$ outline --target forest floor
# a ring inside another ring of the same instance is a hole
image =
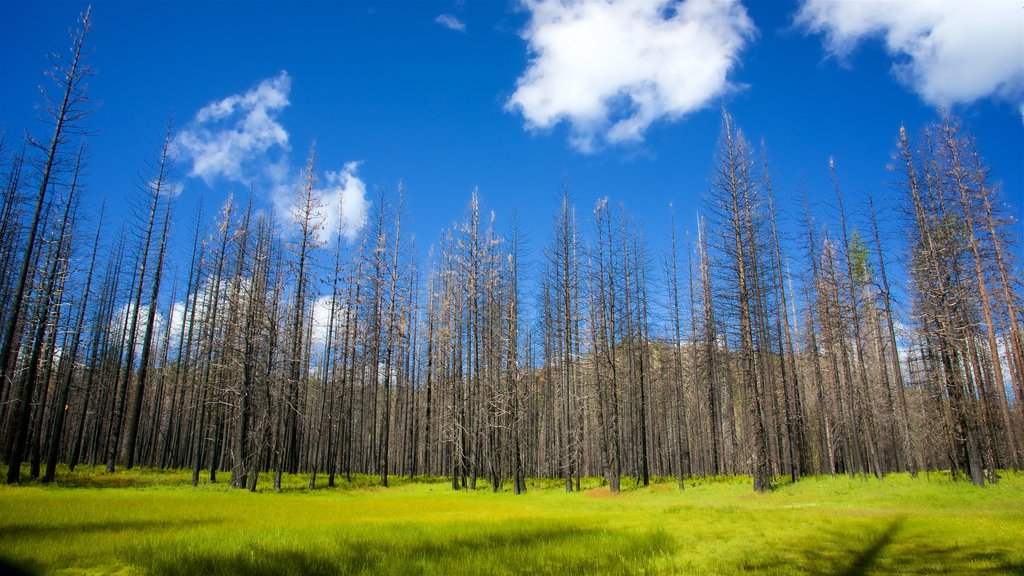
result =
[[[485,484],[475,492],[453,491],[443,479],[403,479],[394,477],[391,489],[374,487],[375,478],[362,476],[333,488],[308,489],[308,476],[287,477],[283,493],[273,493],[268,475],[255,494],[229,488],[226,474],[215,484],[189,485],[189,472],[145,470],[104,474],[101,469],[78,469],[72,474],[60,473],[55,485],[0,486],[0,572],[17,570],[32,574],[446,574],[930,574],[935,573],[1024,574],[1024,473],[1004,473],[1001,482],[979,489],[939,473],[884,478],[814,477],[779,485],[770,494],[754,495],[749,477],[694,479],[681,492],[670,478],[643,488],[625,480],[623,494],[613,495],[596,479],[585,480],[582,493],[566,494],[559,480],[530,480],[527,495],[514,496],[509,489],[495,494]]]

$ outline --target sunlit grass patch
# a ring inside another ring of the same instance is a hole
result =
[[[528,494],[516,497],[507,489],[495,494],[482,482],[476,492],[452,491],[449,479],[395,479],[390,489],[377,488],[373,476],[337,477],[338,487],[309,489],[307,475],[285,476],[284,492],[275,494],[270,477],[261,478],[259,494],[231,489],[226,481],[190,486],[191,472],[143,470],[107,475],[96,469],[59,474],[56,486],[0,487],[0,559],[35,573],[268,574],[672,574],[680,573],[861,574],[963,572],[1017,575],[1024,566],[1024,474],[1005,474],[1001,483],[981,489],[936,474],[915,478],[895,474],[880,482],[872,478],[828,477],[806,478],[795,484],[780,484],[771,494],[753,495],[748,478],[692,479],[681,492],[672,478],[661,479],[648,489],[623,479],[624,493],[611,495],[599,479],[585,479],[583,494],[566,494],[563,480],[531,480]]]
[[[630,534],[553,522],[514,522],[504,523],[470,523],[455,525],[390,524],[368,526],[363,529],[299,530],[286,534],[238,534],[227,547],[221,542],[198,542],[189,538],[140,544],[126,554],[126,560],[153,574],[371,574],[553,574],[557,573],[592,574],[637,573],[649,569],[657,556],[669,553],[672,548],[671,538],[662,530]]]

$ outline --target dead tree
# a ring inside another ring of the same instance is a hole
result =
[[[709,198],[711,210],[720,216],[721,233],[723,238],[720,253],[731,273],[727,284],[732,295],[739,325],[739,374],[745,390],[748,403],[749,426],[752,431],[751,462],[755,491],[760,492],[771,490],[771,470],[764,388],[765,384],[755,349],[755,333],[761,321],[755,301],[758,297],[753,264],[757,258],[755,239],[751,237],[748,214],[754,185],[749,178],[750,155],[748,146],[741,133],[734,129],[731,116],[723,111],[723,122]]]
[[[168,178],[170,169],[169,160],[171,137],[171,128],[169,123],[165,137],[158,166],[156,178],[145,185],[151,189],[154,199],[154,208],[162,193],[167,196],[160,243],[150,295],[147,316],[134,392],[133,402],[128,422],[124,452],[127,469],[134,467],[139,425],[147,378],[149,374],[150,360],[158,297],[160,288],[170,224],[172,195]],[[148,232],[147,243],[143,250],[148,250]],[[143,270],[145,267],[145,258],[143,258]]]
[[[279,487],[281,473],[286,466],[290,473],[297,473],[299,464],[299,415],[300,385],[305,385],[302,379],[307,363],[304,347],[306,301],[311,282],[311,265],[315,251],[320,247],[319,233],[323,226],[322,201],[317,191],[316,158],[316,142],[311,147],[304,173],[291,214],[293,222],[297,228],[297,236],[293,248],[296,259],[293,264],[296,279],[292,309],[292,317],[290,329],[291,348],[288,363],[288,396],[284,414],[285,444],[283,458],[279,458],[274,487]]]
[[[84,292],[78,304],[78,314],[72,336],[72,341],[66,352],[69,358],[65,365],[61,382],[58,388],[57,408],[48,447],[46,469],[42,481],[46,483],[53,481],[59,456],[59,450],[66,412],[63,407],[67,405],[82,333],[91,290],[92,280],[101,236],[103,215],[101,211],[85,283]]]

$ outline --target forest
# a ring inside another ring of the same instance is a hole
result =
[[[612,492],[656,479],[750,475],[755,492],[812,475],[876,476],[939,471],[980,486],[999,481],[999,470],[1020,470],[1024,429],[1024,343],[1019,250],[1020,230],[968,127],[946,112],[917,135],[894,125],[891,176],[884,201],[843,188],[841,157],[827,163],[833,188],[782,199],[773,188],[769,156],[725,110],[698,221],[648,231],[619,197],[577,206],[570,179],[560,183],[561,200],[550,220],[549,235],[526,247],[517,215],[494,215],[475,190],[449,228],[427,248],[404,227],[403,186],[379,189],[357,238],[326,229],[325,201],[317,195],[317,154],[314,142],[288,212],[255,208],[255,191],[226,199],[212,222],[176,200],[173,164],[174,131],[169,122],[137,189],[127,192],[128,217],[121,223],[91,212],[84,175],[91,127],[89,13],[84,14],[67,50],[54,59],[36,137],[0,141],[0,441],[7,482],[54,481],[58,465],[191,470],[192,484],[224,474],[235,488],[255,491],[260,472],[270,472],[276,490],[294,474],[308,475],[310,488],[360,474],[375,475],[386,488],[393,477],[444,476],[454,489],[528,490],[527,478],[557,478],[569,493],[580,489],[582,477],[603,477]],[[167,247],[170,237],[188,238],[188,261],[172,263]],[[649,234],[670,237],[668,250],[651,250]],[[776,209],[782,203],[804,206],[796,215]]]

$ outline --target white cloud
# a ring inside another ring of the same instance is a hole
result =
[[[184,301],[177,301],[172,304],[170,316],[170,345],[171,349],[177,349],[182,332],[183,322],[186,318],[186,310]]]
[[[506,109],[521,112],[529,129],[545,129],[567,120],[571,126],[571,143],[586,153],[602,140],[610,144],[641,141],[646,129],[658,119],[678,119],[734,88],[726,76],[737,63],[738,54],[756,30],[740,1],[664,0],[639,1],[623,0],[523,0],[532,17],[522,35],[528,43],[530,65],[517,81],[517,89],[506,104]]]
[[[218,177],[246,184],[258,183],[257,188],[269,191],[270,199],[280,212],[290,214],[302,178],[300,172],[291,162],[289,136],[277,117],[289,104],[291,78],[285,70],[276,76],[264,80],[247,92],[230,96],[208,104],[198,111],[193,119],[175,138],[177,155],[192,162],[190,175],[201,178],[210,186]],[[356,174],[360,163],[350,161],[339,171],[328,171],[323,175],[326,186],[316,191],[324,201],[322,216],[325,224],[319,239],[326,242],[338,231],[352,241],[365,224],[368,207],[365,184]],[[183,189],[177,184],[171,191],[176,195]]]
[[[314,193],[319,199],[320,206],[315,214],[315,219],[320,226],[317,233],[317,239],[321,245],[325,245],[339,233],[350,242],[356,239],[366,222],[370,203],[366,197],[366,186],[364,181],[356,174],[361,162],[352,161],[344,164],[340,171],[325,171],[320,185],[314,189]],[[296,207],[296,191],[304,184],[304,177],[296,176],[289,182],[282,182],[275,187],[274,193],[275,203],[281,212],[293,215],[292,221],[294,226],[295,215],[301,212]]]
[[[860,1],[804,0],[795,22],[812,32],[823,34],[825,47],[834,56],[845,58],[864,38],[881,37],[889,54],[894,57],[893,72],[897,79],[929,103],[940,105],[968,103],[983,97],[994,96],[1017,102],[1024,96],[1024,10],[1016,0],[982,0],[978,1],[922,0],[892,2]]]
[[[338,231],[349,241],[354,240],[365,224],[370,203],[366,198],[366,184],[356,175],[360,162],[347,162],[340,172],[328,171],[324,174],[327,187],[320,191],[324,198],[326,211],[325,230],[330,237]]]
[[[460,32],[466,32],[466,27],[465,23],[455,16],[450,14],[440,14],[435,20],[435,22],[446,28]]]
[[[284,70],[276,76],[264,80],[256,87],[242,94],[233,95],[207,105],[198,111],[192,121],[175,136],[176,154],[192,163],[190,175],[201,178],[208,184],[219,178],[245,183],[251,183],[257,175],[272,176],[263,173],[265,157],[271,150],[286,155],[289,149],[288,133],[278,121],[278,116],[289,103],[291,80]]]
[[[164,183],[159,186],[161,193],[169,194],[172,198],[179,196],[184,189],[183,183],[164,181]],[[158,186],[157,180],[150,180],[147,184],[151,190],[156,190]]]

